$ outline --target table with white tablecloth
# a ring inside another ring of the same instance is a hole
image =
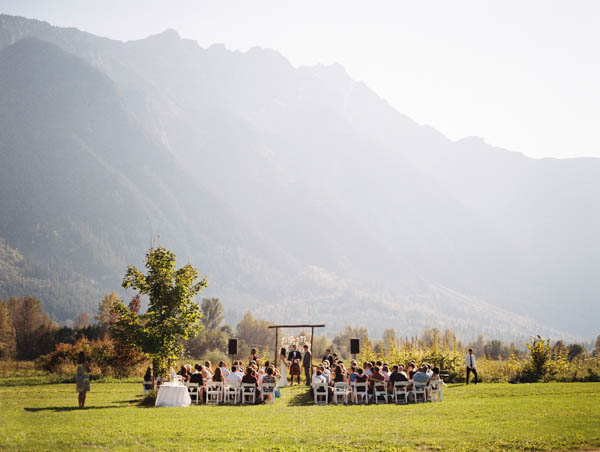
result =
[[[185,385],[165,383],[160,386],[157,394],[155,406],[160,407],[188,407],[191,403],[191,398]]]

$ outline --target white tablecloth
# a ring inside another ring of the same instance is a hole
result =
[[[191,403],[191,399],[186,386],[182,385],[174,385],[164,384],[159,387],[156,400],[155,406],[181,407],[188,407]]]

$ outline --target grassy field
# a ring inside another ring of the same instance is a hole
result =
[[[86,410],[79,410],[73,384],[45,384],[29,385],[6,381],[0,384],[0,450],[209,450],[313,450],[317,449],[340,450],[561,450],[592,449],[600,447],[600,383],[556,383],[521,385],[497,384],[451,385],[446,389],[444,402],[404,406],[386,405],[316,407],[309,401],[305,387],[285,388],[275,405],[233,407],[145,408],[137,406],[141,396],[140,383],[93,383]]]

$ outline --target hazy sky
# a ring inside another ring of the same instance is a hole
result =
[[[340,62],[353,78],[363,81],[400,111],[421,123],[430,124],[452,139],[473,135],[481,136],[489,143],[537,157],[600,156],[600,1],[500,0],[406,1],[256,1],[54,0],[50,1],[0,0],[0,12],[45,20],[58,26],[73,26],[92,33],[123,40],[142,38],[173,27],[184,37],[196,40],[203,46],[223,42],[228,48],[244,50],[257,45],[278,50],[296,66]]]

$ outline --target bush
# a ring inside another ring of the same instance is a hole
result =
[[[99,370],[102,376],[126,377],[138,372],[137,367],[144,361],[143,356],[139,353],[134,353],[125,360],[123,355],[112,339],[108,339],[89,341],[86,339],[81,339],[74,344],[58,344],[53,352],[38,358],[35,362],[36,368],[45,370],[51,373],[62,375],[75,373],[79,354],[82,350],[85,354],[92,367],[92,371]]]

